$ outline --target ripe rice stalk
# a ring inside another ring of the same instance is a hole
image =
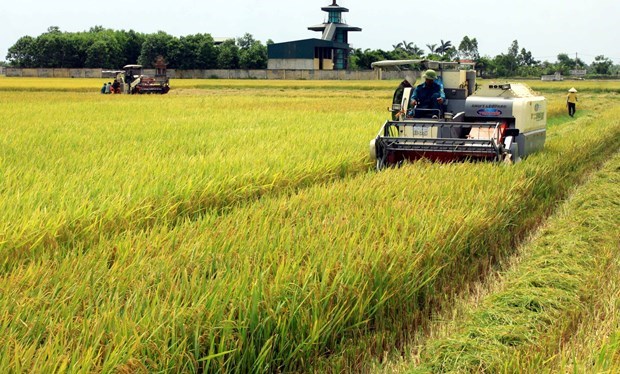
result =
[[[0,347],[0,361],[13,368],[53,370],[60,361],[72,368],[162,371],[294,371],[320,364],[327,356],[347,360],[347,354],[360,354],[355,348],[360,341],[371,355],[381,355],[386,345],[393,345],[404,322],[428,310],[429,306],[474,278],[489,258],[508,254],[517,240],[534,227],[588,170],[592,169],[617,149],[620,132],[617,107],[551,128],[546,151],[528,157],[527,162],[508,167],[489,164],[433,164],[422,162],[381,173],[356,173],[336,182],[316,184],[286,196],[268,196],[251,204],[241,204],[221,213],[206,210],[200,219],[167,225],[154,222],[149,230],[132,229],[98,240],[58,243],[59,250],[12,268],[0,280],[0,310],[6,311],[9,322],[0,324],[0,335],[14,344]],[[88,352],[97,348],[95,362],[90,355],[65,357],[65,352]],[[107,331],[115,332],[102,341]],[[156,205],[148,209],[169,209]]]
[[[53,371],[62,366],[83,371],[279,371],[302,370],[330,358],[359,357],[364,354],[381,355],[386,345],[393,345],[401,327],[416,328],[403,322],[428,312],[430,305],[461,287],[494,257],[509,253],[513,244],[538,222],[585,174],[617,149],[620,132],[617,111],[593,112],[572,122],[550,128],[547,150],[511,167],[486,164],[432,164],[421,162],[381,173],[352,172],[336,181],[319,179],[288,194],[268,194],[251,204],[228,205],[224,212],[203,209],[195,220],[165,220],[158,217],[180,201],[165,195],[171,189],[186,199],[193,191],[187,186],[208,185],[206,181],[180,177],[174,156],[166,165],[151,169],[162,181],[154,177],[143,192],[139,183],[126,185],[110,195],[109,181],[119,169],[109,169],[101,185],[91,182],[101,174],[82,167],[74,171],[93,186],[80,191],[91,198],[74,211],[97,216],[87,226],[72,214],[49,214],[73,199],[51,182],[36,190],[43,200],[31,221],[13,213],[27,228],[44,217],[51,227],[76,218],[81,231],[67,225],[64,232],[73,239],[58,241],[51,233],[35,261],[14,262],[0,280],[0,310],[6,311],[0,325],[0,335],[10,343],[0,350],[0,363],[30,371]],[[128,170],[120,181],[140,177],[139,162],[130,168],[133,156],[157,163],[163,150],[172,153],[183,144],[166,125],[157,129],[170,136],[143,152],[139,134],[110,124],[112,130],[130,136],[123,144],[132,149],[117,162]],[[254,160],[242,157],[231,160],[233,193],[244,186],[236,175],[247,173]],[[57,168],[40,158],[26,169],[43,174]],[[356,131],[341,131],[337,148],[354,140]],[[36,185],[45,180],[25,174],[24,185],[12,179],[12,186]],[[286,170],[287,159],[274,164],[272,178]],[[31,231],[15,225],[23,240],[37,240],[29,237]],[[180,211],[196,212],[200,204],[187,204]],[[307,162],[317,171],[330,162]],[[84,164],[97,168],[97,156]],[[118,198],[137,195],[137,203]],[[108,204],[110,209],[91,203],[90,199]],[[109,160],[113,160],[119,148],[110,150]],[[229,191],[220,184],[213,191]],[[61,134],[58,143],[70,135]],[[305,142],[292,139],[300,147]],[[345,113],[339,117],[356,117]]]

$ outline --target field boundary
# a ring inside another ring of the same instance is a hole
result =
[[[280,80],[379,80],[377,72],[370,70],[353,71],[349,70],[300,70],[278,69],[259,69],[253,70],[243,69],[182,70],[174,69],[168,69],[167,74],[170,79],[247,79]],[[111,74],[100,68],[89,69],[47,68],[18,68],[6,67],[4,74],[7,77],[56,78],[114,78]],[[402,72],[383,72],[381,80],[402,79]],[[144,75],[155,75],[155,69],[144,69]]]

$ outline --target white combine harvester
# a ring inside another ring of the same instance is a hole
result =
[[[379,71],[396,69],[404,71],[407,77],[396,90],[391,109],[392,119],[385,122],[375,139],[370,142],[370,154],[379,170],[391,165],[399,165],[406,160],[425,158],[438,161],[474,160],[503,161],[513,163],[530,154],[543,148],[546,136],[547,105],[544,97],[535,95],[524,83],[490,83],[477,87],[475,70],[455,62],[442,62],[423,60],[378,61],[371,66]],[[438,77],[435,82],[443,86],[446,98],[440,109],[421,109],[412,106],[411,97],[416,86],[413,77],[414,70],[406,70],[409,68],[436,70]]]

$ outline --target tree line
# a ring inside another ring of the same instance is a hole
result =
[[[391,51],[365,49],[367,50],[356,49],[352,51],[350,65],[351,69],[365,69],[370,68],[372,62],[390,59],[423,59],[449,61],[459,61],[466,60],[475,62],[476,69],[484,76],[491,77],[537,77],[554,74],[558,72],[564,75],[570,75],[570,70],[587,70],[589,75],[600,75],[607,76],[620,74],[620,65],[614,65],[612,60],[602,55],[596,56],[593,62],[589,65],[577,57],[573,59],[566,54],[559,54],[555,62],[535,60],[530,50],[520,47],[517,40],[513,41],[506,52],[493,57],[479,55],[477,39],[465,36],[457,46],[453,45],[451,41],[440,40],[437,44],[426,44],[426,48],[421,48],[412,42],[403,41],[392,46]]]
[[[207,33],[176,37],[161,31],[150,34],[122,30],[118,31],[97,26],[85,32],[62,32],[57,26],[50,26],[46,32],[37,37],[23,36],[9,49],[6,57],[9,66],[27,68],[98,68],[117,69],[125,65],[138,63],[148,68],[152,66],[158,56],[162,55],[170,68],[185,70],[192,69],[265,69],[267,65],[267,45],[274,43],[270,39],[264,44],[247,32],[243,37],[227,40],[220,44],[215,42],[211,35]],[[427,45],[422,49],[412,42],[403,41],[393,45],[391,50],[353,49],[350,54],[349,68],[353,70],[371,69],[372,62],[389,59],[424,59],[451,61],[468,60],[476,63],[476,69],[485,77],[530,77],[557,73],[569,75],[571,70],[587,70],[590,75],[619,75],[620,67],[601,54],[589,66],[577,57],[573,59],[566,54],[559,54],[555,62],[537,61],[526,48],[520,47],[517,40],[513,41],[506,52],[493,57],[479,55],[477,39],[465,35],[457,47],[449,40]]]
[[[199,34],[177,37],[168,34],[162,31],[150,34],[139,33],[132,30],[111,30],[98,26],[84,32],[62,32],[57,26],[52,26],[44,33],[37,37],[23,36],[9,49],[6,57],[9,66],[25,68],[93,68],[116,69],[128,64],[140,64],[148,68],[152,67],[158,55],[163,56],[169,68],[182,69],[261,69],[267,68],[267,46],[246,33],[243,37],[227,40],[217,46],[211,34]]]

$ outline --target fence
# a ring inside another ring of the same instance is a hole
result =
[[[378,80],[378,74],[371,70],[356,71],[336,70],[289,70],[273,69],[251,70],[183,70],[167,69],[167,76],[172,79],[258,79],[281,80]],[[35,77],[58,78],[108,78],[106,70],[98,69],[22,68],[5,68],[5,76],[10,77]],[[402,79],[403,75],[399,72],[382,72],[382,79]],[[153,76],[155,73],[155,69],[144,69],[143,74]]]

